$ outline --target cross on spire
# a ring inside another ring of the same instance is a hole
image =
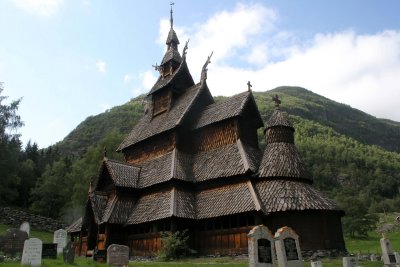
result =
[[[275,107],[278,108],[279,108],[280,103],[281,105],[281,100],[280,100],[278,95],[277,94],[273,96],[272,99],[275,103]]]
[[[173,27],[173,11],[172,7],[175,3],[174,2],[170,2],[171,9],[170,10],[170,25],[172,29]]]
[[[252,86],[249,80],[247,83],[249,93],[250,91],[251,93],[251,88]]]

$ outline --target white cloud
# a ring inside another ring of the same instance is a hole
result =
[[[105,62],[101,60],[97,60],[96,64],[97,70],[101,73],[105,73],[106,71],[106,64]]]
[[[279,18],[277,12],[259,4],[251,5],[239,4],[231,11],[225,11],[215,14],[206,21],[189,28],[181,28],[174,26],[180,39],[189,36],[191,40],[187,56],[190,69],[195,81],[199,78],[201,68],[209,54],[214,51],[212,62],[209,66],[208,85],[214,95],[232,95],[246,90],[248,79],[253,83],[253,90],[263,91],[284,85],[301,86],[337,101],[348,104],[378,117],[390,118],[400,122],[400,107],[397,102],[400,97],[400,31],[384,31],[376,34],[360,35],[353,31],[316,34],[311,40],[303,40],[294,33],[279,29],[277,25]],[[168,21],[164,20],[160,25],[160,34],[164,43],[169,29]]]
[[[14,4],[19,8],[33,15],[40,16],[48,17],[54,15],[59,11],[62,6],[64,2],[64,0],[13,0]]]
[[[129,74],[124,75],[124,83],[126,84],[130,82],[133,78],[132,74],[128,73]]]

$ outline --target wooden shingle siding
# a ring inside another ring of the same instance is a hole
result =
[[[152,102],[153,109],[152,113],[153,116],[157,116],[159,114],[168,110],[170,105],[171,99],[171,95],[172,97],[171,91],[164,90],[164,91],[153,95]]]
[[[293,128],[279,126],[275,126],[275,127],[268,128],[266,132],[265,131],[266,144],[283,142],[294,144],[294,136],[293,132],[294,132]]]
[[[139,147],[133,147],[126,150],[125,157],[126,161],[132,164],[139,164],[144,161],[163,155],[173,150],[176,144],[175,140],[176,140],[174,131],[169,133],[163,136],[159,136],[147,141]]]
[[[217,148],[236,142],[237,138],[238,138],[237,133],[236,124],[234,120],[228,120],[217,124],[213,124],[199,130],[193,134],[194,138],[193,145],[194,152],[208,151]]]

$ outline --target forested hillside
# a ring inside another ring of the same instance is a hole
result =
[[[324,191],[341,204],[347,213],[344,223],[347,230],[352,227],[347,223],[355,220],[374,221],[367,214],[376,212],[396,211],[400,205],[400,123],[388,120],[378,119],[363,112],[325,98],[299,87],[281,87],[270,91],[254,93],[262,118],[266,122],[274,108],[271,99],[271,95],[278,94],[282,101],[281,108],[289,114],[295,128],[295,142],[314,179],[314,185]],[[114,151],[143,114],[143,97],[138,97],[123,105],[115,107],[101,114],[87,118],[62,141],[51,147],[38,151],[36,144],[29,144],[22,153],[19,174],[21,178],[19,182],[9,184],[8,190],[14,198],[0,200],[4,203],[25,208],[40,214],[57,218],[61,217],[69,221],[79,216],[86,199],[90,179],[97,176],[99,167],[106,146],[109,158],[122,159],[122,155]],[[261,128],[259,133],[260,147],[265,147]],[[225,97],[216,97],[217,102]],[[357,233],[362,234],[362,229]]]

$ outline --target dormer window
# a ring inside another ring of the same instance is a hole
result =
[[[169,90],[164,90],[164,91],[153,95],[152,100],[153,98],[153,117],[154,117],[164,112],[165,112],[169,109],[171,102],[171,91]]]

